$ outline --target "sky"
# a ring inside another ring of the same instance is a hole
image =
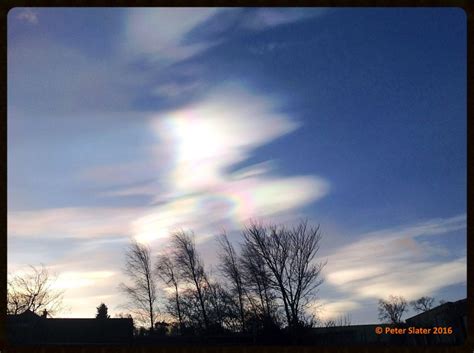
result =
[[[98,304],[105,302],[112,316],[122,311],[126,300],[117,287],[124,279],[123,271],[125,251],[132,238],[151,247],[155,255],[167,247],[169,234],[177,229],[192,230],[207,269],[217,276],[217,236],[224,228],[236,247],[241,242],[240,229],[251,219],[289,225],[304,219],[321,227],[323,237],[317,259],[328,262],[323,273],[325,279],[313,304],[323,320],[349,314],[352,324],[377,323],[377,299],[399,294],[409,301],[425,295],[453,302],[466,297],[466,83],[466,14],[457,8],[29,8],[13,8],[8,14],[8,271],[13,274],[42,263],[58,276],[55,287],[65,290],[63,317],[94,317]]]

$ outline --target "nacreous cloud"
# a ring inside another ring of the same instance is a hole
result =
[[[135,236],[142,242],[164,237],[177,228],[190,228],[211,235],[217,231],[214,226],[234,227],[252,217],[267,217],[297,209],[324,196],[328,190],[328,182],[313,176],[280,177],[271,174],[259,164],[254,168],[248,167],[242,172],[231,173],[229,169],[250,157],[253,150],[297,129],[299,125],[285,115],[278,112],[278,107],[274,101],[251,93],[236,85],[228,85],[219,88],[198,103],[173,111],[156,116],[152,125],[163,145],[170,149],[174,161],[168,176],[168,193],[170,200],[164,203],[142,218],[134,222]]]
[[[200,240],[205,236],[211,236],[225,227],[229,231],[238,228],[250,218],[266,218],[284,215],[290,217],[300,208],[323,197],[328,191],[329,185],[327,181],[313,175],[298,175],[282,177],[275,173],[275,163],[263,159],[256,164],[235,168],[250,157],[255,149],[297,129],[300,125],[281,112],[275,100],[249,91],[237,84],[221,86],[206,96],[201,101],[177,110],[158,114],[151,119],[150,127],[156,136],[156,141],[150,145],[151,154],[146,163],[126,164],[121,168],[104,166],[101,170],[93,169],[88,177],[102,180],[105,174],[109,182],[128,180],[127,175],[136,173],[157,179],[154,183],[119,187],[108,193],[101,190],[102,195],[148,196],[155,203],[136,207],[72,207],[8,212],[8,236],[31,238],[52,237],[94,239],[109,237],[127,237],[132,236],[141,241],[164,239],[177,228],[193,229]]]

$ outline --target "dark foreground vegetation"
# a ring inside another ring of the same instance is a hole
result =
[[[219,250],[219,264],[215,275],[210,274],[196,248],[193,234],[182,231],[171,234],[170,246],[153,258],[151,248],[142,244],[132,243],[127,253],[125,271],[128,277],[128,284],[122,284],[121,288],[129,300],[129,310],[134,318],[151,332],[162,329],[158,320],[159,304],[168,324],[167,329],[173,333],[185,335],[250,334],[257,332],[262,335],[271,335],[283,329],[290,334],[315,326],[315,315],[308,308],[314,304],[316,291],[322,282],[321,271],[325,263],[315,259],[321,237],[319,227],[308,226],[307,221],[290,228],[272,225],[268,226],[254,222],[242,231],[242,242],[238,250],[234,247],[225,233],[218,236]],[[158,298],[158,286],[164,287],[167,294],[162,298]]]
[[[173,334],[164,323],[152,331],[144,329],[134,330],[132,318],[107,318],[103,305],[95,319],[61,319],[41,317],[29,311],[16,315],[7,316],[7,331],[8,343],[12,345],[107,345],[142,346],[152,345],[157,346],[175,346],[218,345],[222,346],[245,345],[312,345],[317,346],[348,345],[445,345],[462,344],[467,336],[467,299],[453,302],[447,302],[408,319],[404,323],[394,324],[320,327],[290,332],[287,328],[280,329],[270,332],[203,334],[198,335],[184,334]],[[419,327],[431,328],[436,327],[451,327],[452,334],[386,334],[395,330],[404,330],[408,333]],[[377,333],[377,329],[382,330],[383,334]]]
[[[380,299],[378,307],[380,322],[401,328],[412,326],[433,327],[433,323],[452,328],[451,335],[428,335],[420,336],[377,334],[374,325],[351,326],[350,316],[324,321],[318,320],[316,292],[323,281],[321,272],[326,263],[317,258],[321,237],[320,226],[311,226],[303,221],[293,227],[278,226],[252,222],[241,231],[240,241],[231,242],[225,231],[218,236],[218,265],[215,272],[209,271],[197,250],[193,232],[179,231],[171,234],[169,246],[155,254],[149,246],[133,241],[127,251],[125,261],[125,281],[118,286],[127,299],[126,311],[111,319],[106,304],[99,305],[95,319],[62,319],[53,317],[61,310],[63,293],[54,289],[54,280],[44,266],[40,269],[32,267],[29,274],[10,276],[8,281],[7,322],[8,340],[13,343],[72,344],[125,344],[192,345],[196,344],[213,345],[261,344],[270,345],[302,344],[307,345],[356,344],[460,344],[467,335],[466,300],[434,306],[434,298],[423,297],[409,303],[419,314],[403,321],[402,317],[407,311],[408,303],[402,296],[391,296],[387,299]]]

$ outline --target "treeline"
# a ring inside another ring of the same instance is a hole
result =
[[[154,258],[148,246],[136,242],[132,243],[126,254],[125,271],[129,280],[128,284],[121,284],[122,291],[127,295],[130,304],[129,309],[135,318],[151,332],[161,331],[180,335],[241,333],[272,334],[283,329],[289,332],[295,332],[314,325],[315,317],[305,309],[315,299],[316,289],[322,284],[321,271],[325,263],[316,259],[321,237],[319,226],[313,227],[303,221],[293,227],[278,226],[252,222],[241,231],[241,242],[238,248],[234,247],[225,233],[218,235],[218,276],[207,271],[202,258],[197,251],[193,233],[181,231],[171,234],[169,247]],[[165,295],[159,295],[157,287],[164,287]]]

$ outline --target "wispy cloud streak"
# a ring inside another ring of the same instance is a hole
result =
[[[29,8],[23,8],[25,9],[20,9],[18,10],[19,12],[16,16],[17,19],[34,25],[38,24],[39,21],[37,12],[36,12]]]
[[[398,228],[382,230],[368,233],[361,236],[354,242],[337,250],[328,257],[328,265],[326,269],[326,276],[327,282],[339,291],[347,293],[356,298],[384,298],[391,294],[402,295],[410,299],[430,294],[437,290],[446,286],[466,281],[466,260],[465,256],[454,258],[433,257],[431,242],[421,241],[419,237],[426,236],[442,235],[455,231],[463,231],[466,227],[466,214],[444,219],[435,219],[418,224]]]

